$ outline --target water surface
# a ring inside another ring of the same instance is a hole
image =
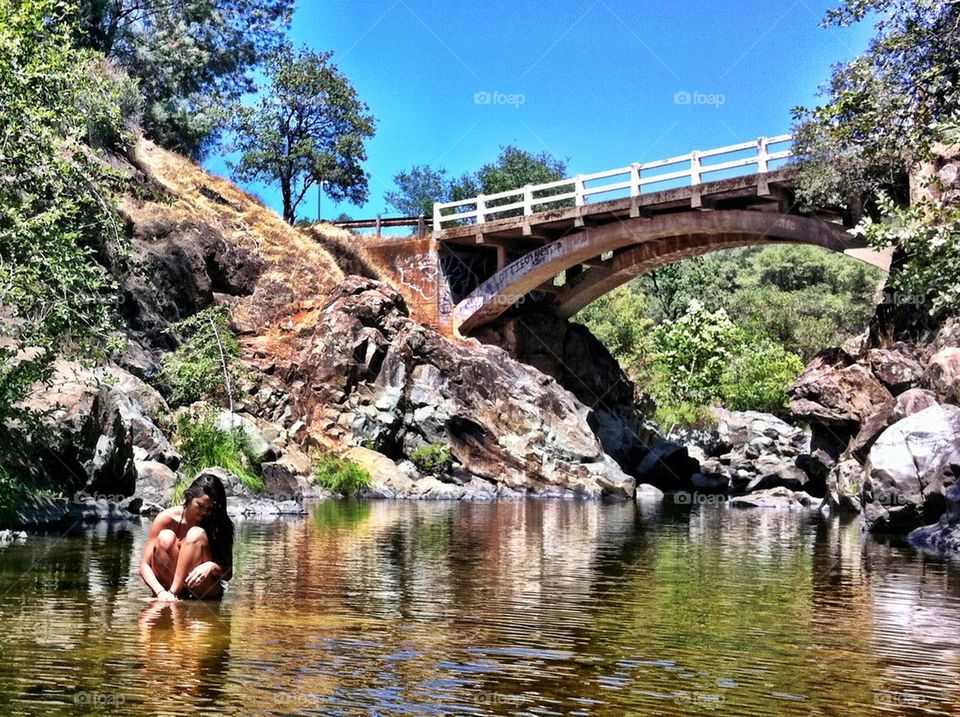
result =
[[[530,501],[487,504],[370,501],[323,503],[308,518],[291,522],[238,523],[235,576],[223,604],[150,602],[136,571],[148,524],[77,530],[66,536],[32,536],[27,543],[0,549],[0,714],[244,714],[401,715],[466,714],[591,715],[719,714],[760,715],[958,714],[960,704],[960,569],[941,560],[862,537],[858,524],[780,511],[743,511],[714,505],[687,509],[584,502]]]

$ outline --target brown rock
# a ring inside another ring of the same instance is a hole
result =
[[[923,385],[934,392],[943,402],[956,403],[960,394],[960,348],[948,346],[941,349],[931,357],[923,376]]]
[[[923,374],[923,366],[917,355],[917,351],[912,346],[899,342],[888,348],[870,350],[867,355],[867,362],[876,377],[895,395],[919,384]]]
[[[808,365],[789,391],[791,397],[790,412],[794,417],[829,426],[844,427],[848,430],[860,424],[883,407],[893,402],[893,396],[864,366],[854,363],[849,355],[836,349],[820,352]]]

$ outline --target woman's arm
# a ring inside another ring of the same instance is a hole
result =
[[[163,514],[157,516],[153,523],[145,545],[143,555],[141,561],[139,573],[145,583],[153,592],[158,597],[162,599],[176,599],[175,595],[169,592],[160,582],[157,578],[152,568],[151,561],[155,549],[157,536],[164,526],[167,521],[163,519]],[[167,593],[166,597],[163,593]]]

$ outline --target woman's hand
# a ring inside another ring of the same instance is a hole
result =
[[[207,561],[195,567],[188,575],[185,580],[185,584],[191,588],[198,586],[208,579],[211,575],[216,578],[219,577],[221,570],[219,565],[212,561]]]
[[[167,590],[161,590],[157,595],[157,600],[161,602],[173,602],[178,601],[178,597],[171,592]]]

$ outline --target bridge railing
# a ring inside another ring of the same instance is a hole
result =
[[[696,186],[728,177],[739,170],[755,166],[754,174],[763,175],[775,168],[770,165],[791,158],[791,135],[780,135],[704,151],[694,151],[686,155],[644,163],[635,163],[625,167],[534,185],[528,185],[518,189],[451,202],[434,204],[433,227],[435,232],[452,227],[479,224],[504,218],[524,216],[559,208],[585,205],[600,195],[639,196],[643,193],[685,186]],[[619,197],[606,196],[601,201]],[[724,177],[717,177],[717,173],[726,173]]]

